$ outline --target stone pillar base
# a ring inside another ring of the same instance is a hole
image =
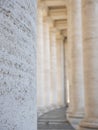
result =
[[[84,117],[84,113],[77,112],[73,113],[69,112],[71,113],[68,113],[68,116],[72,118],[83,118]]]
[[[78,129],[78,127],[80,123],[83,119],[84,115],[84,113],[74,113],[76,114],[71,113],[67,113],[67,118],[69,122],[70,122],[73,127],[73,128]]]
[[[79,127],[78,130],[98,130],[98,118],[97,120],[93,119],[87,119],[89,120],[84,120],[81,122]]]

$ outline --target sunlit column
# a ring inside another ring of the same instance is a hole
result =
[[[50,96],[51,100],[51,102],[55,108],[56,107],[58,106],[58,99],[57,101],[58,97],[57,98],[58,94],[57,96],[58,84],[58,76],[57,65],[58,67],[57,60],[57,50],[56,35],[56,28],[51,28],[50,33],[50,45],[51,59],[50,57],[51,63],[51,98]]]
[[[97,130],[98,128],[98,1],[96,0],[82,0],[83,5],[82,3],[83,22],[83,45],[84,63],[84,70],[85,88],[85,117],[83,121],[80,126],[80,130]]]
[[[69,103],[67,111],[67,115],[68,115],[72,112],[73,106],[73,102],[74,104],[73,100],[73,96],[72,81],[72,37],[71,39],[72,33],[72,23],[71,8],[71,1],[69,0],[68,3],[68,8],[67,6],[68,14],[68,38],[67,36],[68,41],[67,39],[68,44],[65,46],[67,46],[66,49],[67,47],[66,52],[66,56],[67,62],[66,66],[67,74],[67,87],[69,91]]]
[[[83,69],[83,60],[82,56],[83,58],[82,47],[82,24],[81,7],[81,0],[72,0],[71,3],[71,14],[72,20],[71,18],[72,22],[72,36],[71,34],[72,42],[72,85],[71,90],[72,88],[73,105],[72,111],[69,116],[72,117],[83,117],[84,115],[84,86]],[[78,25],[77,23],[78,21]]]
[[[44,74],[45,81],[45,85],[44,89],[45,93],[45,101],[46,107],[50,107],[51,102],[50,100],[51,90],[50,92],[51,88],[51,78],[50,80],[51,76],[51,74],[50,76],[51,72],[50,68],[51,70],[50,65],[50,33],[49,18],[48,17],[44,17],[43,25],[44,27],[44,70],[45,76]]]
[[[66,102],[67,104],[65,105],[69,105],[70,101],[69,90],[69,75],[68,71],[69,67],[68,64],[69,66],[68,62],[69,58],[68,51],[69,53],[68,46],[69,48],[68,44],[69,46],[68,41],[66,38],[64,41],[64,48],[65,52],[64,50],[65,60],[65,90],[66,98]]]

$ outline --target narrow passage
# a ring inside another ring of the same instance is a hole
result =
[[[67,109],[63,108],[59,108],[61,109],[57,109],[49,112],[39,117],[38,122],[38,130],[75,130],[73,128],[70,124],[66,119],[65,113],[66,111],[65,110]]]

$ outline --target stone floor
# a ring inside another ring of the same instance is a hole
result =
[[[39,116],[38,123],[38,130],[74,130],[70,124],[66,119],[65,112],[65,108],[59,108],[61,109],[57,109],[49,112],[40,117]]]

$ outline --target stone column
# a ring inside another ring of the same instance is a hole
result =
[[[72,23],[72,37],[71,35],[72,41],[72,88],[71,86],[72,92],[73,101],[72,112],[68,115],[71,117],[81,117],[79,118],[83,117],[84,109],[84,88],[83,71],[83,60],[82,56],[83,58],[82,49],[82,27],[81,10],[81,0],[72,0],[71,3],[71,7]]]
[[[45,99],[44,95],[45,93],[44,89],[45,85],[44,82],[45,84],[44,80],[45,76],[44,78],[44,44],[43,29],[43,8],[39,7],[38,8],[38,14],[37,19],[38,23],[37,24],[38,29],[38,33],[37,37],[38,35],[37,48],[37,102],[38,112],[42,112],[40,111],[44,110],[45,103]]]
[[[51,99],[52,107],[57,107],[58,105],[57,99],[58,99],[57,95],[58,83],[58,76],[57,65],[58,67],[57,60],[57,50],[56,35],[56,29],[55,28],[51,28],[50,33],[50,45],[51,59],[50,57],[51,63],[51,98],[50,96]]]
[[[69,0],[68,3],[68,9],[67,7],[68,13],[68,35],[67,40],[68,38],[68,44],[66,48],[67,48],[66,51],[67,67],[66,65],[67,73],[67,86],[69,90],[69,102],[67,111],[67,115],[68,115],[72,112],[73,106],[73,96],[72,92],[73,94],[72,83],[72,37],[71,39],[72,35],[72,22],[71,7],[71,0]]]
[[[64,86],[64,76],[63,73],[64,75],[63,68],[64,67],[63,63],[64,65],[63,60],[64,60],[63,57],[64,59],[63,54],[64,54],[63,51],[63,40],[62,36],[58,36],[60,37],[57,36],[57,58],[58,70],[58,103],[60,107],[61,105],[61,107],[65,105],[65,104],[64,100],[65,102],[64,98],[65,94],[64,96],[64,89],[65,91]]]
[[[82,0],[83,4],[82,6],[83,20],[83,43],[84,61],[84,69],[85,87],[85,117],[83,121],[80,126],[80,130],[97,130],[98,128],[98,1],[96,0],[95,1],[91,0]]]
[[[37,40],[36,33],[36,7],[37,5],[36,0],[31,1],[21,0],[23,1],[15,0],[16,1],[10,0],[6,1],[4,0],[0,0],[0,129],[3,130],[37,130],[36,109],[36,38]]]
[[[50,30],[49,21],[48,17],[44,17],[43,26],[44,24],[44,57],[45,55],[44,60],[44,66],[45,64],[44,68],[45,76],[44,74],[45,78],[45,90],[44,88],[45,94],[45,101],[46,107],[48,107],[49,108],[51,103],[50,100],[51,90],[50,92],[51,88],[51,81],[50,76],[51,72],[50,68],[51,70],[50,65]]]
[[[69,73],[68,72],[69,66],[68,62],[69,58],[68,51],[69,53],[68,46],[69,45],[67,39],[65,39],[64,42],[64,51],[65,49],[64,53],[65,57],[64,55],[65,59],[65,88],[66,98],[65,102],[68,108],[69,103],[70,99],[69,101]]]

